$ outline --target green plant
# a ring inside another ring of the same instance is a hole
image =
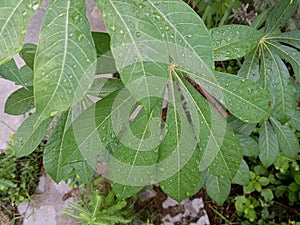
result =
[[[236,8],[240,7],[241,4],[239,0],[224,0],[226,1],[220,0],[186,0],[195,10],[201,17],[203,21],[209,29],[210,28],[220,26],[221,26],[227,23],[231,16],[231,13],[232,9],[236,9]]]
[[[79,189],[83,192],[77,200],[80,202],[77,204],[69,203],[70,208],[63,211],[63,214],[68,215],[83,223],[84,224],[93,225],[108,224],[106,225],[122,224],[126,224],[130,223],[130,219],[126,219],[123,217],[127,214],[126,209],[127,203],[125,200],[117,201],[115,194],[110,190],[104,190],[104,188],[98,188],[98,186],[105,185],[105,180],[102,176],[94,180],[89,190],[88,191],[86,186],[83,186]]]
[[[250,182],[246,185],[243,186],[243,195],[239,195],[234,198],[235,202],[235,207],[238,213],[240,221],[249,221],[256,224],[283,224],[284,221],[291,221],[299,219],[300,213],[291,209],[299,207],[299,202],[298,198],[299,192],[299,188],[297,182],[297,176],[299,173],[299,159],[291,159],[280,154],[273,166],[267,169],[263,165],[258,162],[256,157],[251,159],[248,164],[251,165],[250,172]],[[288,208],[293,205],[293,208]],[[236,218],[235,221],[239,219]]]
[[[22,201],[30,200],[32,195],[33,195],[38,184],[39,178],[41,174],[42,152],[42,146],[36,152],[29,156],[18,158],[16,158],[16,154],[15,149],[13,146],[13,138],[11,138],[11,143],[8,147],[6,152],[0,154],[0,211],[6,216],[10,219],[10,220],[13,225],[15,221],[21,217],[18,213],[17,207]]]
[[[296,85],[292,82],[300,80],[299,30],[281,33],[280,29],[296,10],[297,1],[279,1],[270,14],[258,16],[252,26],[236,25],[221,26],[208,30],[201,19],[184,1],[134,0],[127,1],[103,0],[96,1],[109,33],[92,33],[86,16],[85,0],[71,2],[63,0],[52,1],[44,18],[38,45],[23,45],[25,30],[38,2],[27,0],[17,4],[13,1],[5,2],[3,7],[13,7],[13,13],[3,13],[0,47],[6,50],[0,54],[0,75],[24,87],[12,94],[6,104],[6,112],[22,114],[35,107],[35,113],[24,122],[16,134],[15,145],[18,157],[32,153],[43,138],[54,116],[57,121],[45,148],[44,155],[45,169],[56,182],[65,179],[76,171],[84,183],[90,183],[96,167],[100,162],[109,164],[107,175],[118,198],[123,199],[133,195],[154,181],[172,198],[180,200],[192,195],[205,186],[208,193],[219,204],[223,203],[230,192],[231,182],[246,186],[250,178],[250,172],[244,156],[257,154],[265,167],[272,165],[280,152],[290,158],[296,158],[299,151],[298,139],[287,123],[299,130],[299,112],[296,108]],[[215,71],[214,62],[242,58],[246,57],[237,76]],[[19,51],[27,65],[19,70],[11,58]],[[260,129],[258,145],[250,135],[256,127]],[[292,78],[282,58],[290,64],[294,72]],[[89,94],[101,99],[95,103],[88,99]],[[99,77],[94,74],[115,74],[111,77]],[[254,182],[257,189],[261,183],[261,177]],[[223,116],[232,115],[227,121]],[[103,199],[97,197],[99,203]]]

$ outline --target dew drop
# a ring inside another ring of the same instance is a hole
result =
[[[81,34],[77,37],[79,42],[80,42],[84,39],[84,35],[82,34]]]
[[[162,167],[160,168],[159,169],[160,172],[164,172],[166,170]]]
[[[50,117],[52,117],[57,116],[55,115],[59,112],[58,111],[54,111],[50,113]]]
[[[32,8],[35,12],[39,7],[39,4],[37,3],[35,4],[33,4]]]
[[[153,13],[154,20],[155,19],[159,21],[162,19],[160,15],[156,13]]]
[[[140,37],[140,32],[136,32],[136,36],[139,37]]]

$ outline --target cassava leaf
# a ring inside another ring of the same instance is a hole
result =
[[[78,150],[74,156],[67,163],[63,161],[64,157],[64,151],[68,151],[63,148],[63,142],[66,137],[66,132],[69,127],[73,122],[91,103],[87,101],[82,101],[82,102],[74,106],[69,110],[62,113],[59,118],[57,122],[45,147],[43,159],[45,168],[47,172],[57,183],[62,180],[68,178],[73,170],[74,168],[79,176],[80,174],[80,178],[83,183],[89,184],[94,173],[94,169],[89,166],[85,161],[81,153]]]
[[[224,25],[226,26],[217,27],[210,29],[211,35],[214,51],[214,60],[217,61],[227,60],[240,58],[244,56],[254,49],[263,35],[261,32],[249,26],[241,25]]]
[[[270,119],[276,135],[280,149],[285,156],[292,158],[296,158],[298,154],[299,150],[299,142],[295,134],[288,126],[284,125],[281,124],[276,118],[272,117]]]
[[[266,20],[266,25],[265,32],[270,34],[271,33],[277,29],[281,28],[294,14],[297,8],[298,2],[297,0],[287,0],[285,1],[277,1],[273,8],[269,14]]]
[[[260,160],[265,167],[268,167],[274,163],[278,157],[279,153],[279,148],[278,141],[273,128],[270,123],[267,121],[262,124],[260,131],[259,142],[260,153],[259,156]]]
[[[51,2],[44,18],[34,62],[35,71],[34,88],[34,93],[36,108],[37,120],[37,124],[47,118],[54,115],[58,112],[64,111],[78,102],[82,99],[92,82],[92,79],[95,73],[95,67],[96,53],[87,18],[85,16],[86,11],[85,6],[85,1],[81,0],[73,2],[69,0],[59,0]]]
[[[62,165],[61,160],[61,155],[63,154],[62,143],[65,137],[65,132],[67,128],[68,117],[70,116],[71,110],[67,110],[69,111],[63,112],[58,121],[52,132],[50,137],[46,144],[43,157],[44,165],[46,171],[51,177],[54,181],[58,183],[62,180],[66,179],[73,169],[73,165],[71,164]]]
[[[240,135],[237,135],[240,141],[242,147],[243,153],[244,156],[253,157],[255,157],[259,155],[259,147],[256,141],[251,137],[244,135],[238,134]]]
[[[131,90],[134,96],[138,96],[142,92],[148,92],[148,96],[150,96],[151,89],[155,88],[148,84],[148,77],[153,76],[165,78],[161,81],[166,85],[169,74],[167,70],[171,63],[173,63],[186,70],[202,73],[211,74],[211,69],[213,66],[211,42],[209,33],[202,21],[196,13],[182,1],[168,1],[148,0],[144,2],[137,2],[133,0],[127,1],[97,1],[99,8],[102,13],[111,38],[111,45],[117,68],[121,75],[122,80],[126,86],[130,83],[136,80],[140,80],[140,84]],[[141,104],[149,111],[152,103],[146,98]],[[155,91],[163,96],[164,89]],[[157,69],[166,71],[161,74],[157,73]],[[184,23],[177,18],[181,18],[184,14]],[[148,62],[154,62],[149,66],[144,65]],[[135,17],[131,16],[134,13]]]
[[[292,81],[289,73],[285,65],[281,59],[277,55],[273,54],[264,54],[263,61],[265,66],[266,74],[266,86],[270,93],[272,98],[271,102],[273,106],[273,115],[282,122],[287,122],[291,117],[294,111],[295,105],[295,90],[292,84]]]
[[[136,194],[140,191],[142,190],[143,186],[137,186],[123,185],[118,183],[111,182],[110,181],[112,188],[116,194],[117,198],[120,199],[125,199],[132,196]]]
[[[256,28],[254,29],[259,29],[264,23],[269,13],[269,9],[268,11],[267,9],[265,10],[255,17],[250,26]]]
[[[11,115],[20,115],[24,114],[33,108],[34,108],[33,89],[33,87],[26,87],[19,89],[11,94],[8,98],[5,104],[5,113],[7,113]]]
[[[276,54],[286,61],[290,63],[293,69],[295,76],[298,81],[300,80],[300,52],[296,49],[283,45],[277,42],[270,42],[269,41],[268,46],[273,53]]]
[[[115,63],[110,47],[110,41],[111,41],[110,37],[108,33],[98,32],[93,32],[92,35],[95,44],[97,55],[97,65],[96,74],[97,74],[115,73],[117,70],[115,64]]]
[[[120,79],[108,78],[96,78],[93,83],[91,87],[88,92],[88,94],[89,94],[103,98],[104,97],[110,94],[115,91],[120,89],[124,87],[124,86],[121,80]]]
[[[300,49],[300,30],[292,30],[292,31],[280,33],[280,34],[275,33],[275,34],[270,35],[267,39],[270,40],[276,40],[283,43],[288,44],[299,49]]]
[[[11,60],[7,62],[4,64],[0,65],[0,78],[3,78],[9,80],[13,82],[15,82],[15,84],[25,86],[25,84],[23,80],[22,79],[21,75],[17,66],[14,60],[12,58]]]
[[[216,157],[209,167],[208,170],[210,173],[222,178],[228,179],[232,179],[236,173],[241,163],[242,159],[242,149],[238,139],[234,134],[228,126],[224,135],[224,139],[221,147]]]
[[[40,143],[44,137],[49,126],[52,120],[53,119],[49,118],[45,120],[37,126],[34,126],[35,121],[37,117],[36,114],[33,114],[23,122],[18,130],[15,135],[15,139],[14,146],[16,150],[16,157],[20,157],[28,155],[34,151]]]
[[[194,105],[195,108],[188,106],[190,115],[193,121],[195,132],[189,124],[189,120],[184,114],[180,99],[185,98],[188,102],[200,100],[199,105],[203,104],[204,108],[208,110],[204,105],[208,106],[208,103],[204,100],[202,96],[197,99],[192,96],[191,89],[199,96],[197,92],[187,83],[184,80],[177,88],[176,85],[170,85],[168,103],[168,108],[166,122],[167,130],[164,139],[159,147],[159,163],[157,166],[159,184],[166,194],[179,202],[192,194],[200,181],[201,174],[199,169],[201,156],[198,148],[197,150],[197,140],[201,139],[198,137],[194,137],[199,131],[203,136],[201,142],[201,146],[207,147],[210,135],[208,122],[204,116],[197,118],[199,113],[206,113],[200,110],[199,106]],[[204,147],[201,151],[205,151]]]
[[[245,55],[245,60],[240,69],[238,72],[238,76],[257,82],[260,78],[260,70],[259,63],[258,50],[258,44],[257,47],[250,53],[246,56]]]
[[[0,6],[0,50],[1,48],[0,57],[0,65],[8,61],[16,54],[21,50],[24,42],[26,30],[30,19],[39,6],[40,0],[12,0],[10,1],[1,1]]]
[[[250,80],[244,79],[228,74],[216,72],[217,81],[224,97],[224,103],[226,108],[236,117],[246,122],[252,123],[259,122],[265,119],[270,115],[271,109],[269,105],[270,98],[269,93]]]
[[[158,149],[160,142],[160,120],[162,107],[161,103],[152,108],[149,116],[143,108],[138,114],[134,120],[128,125],[123,114],[117,117],[114,114],[112,120],[118,120],[118,129],[114,126],[114,131],[118,136],[119,142],[112,152],[114,160],[110,161],[110,166],[109,175],[110,179],[120,184],[117,185],[119,198],[128,197],[133,191],[137,191],[141,189],[145,186],[151,183],[151,180],[156,180],[156,164],[158,160]],[[120,112],[124,112],[132,107],[134,102],[127,102],[120,108]],[[121,90],[120,94],[127,96]],[[123,189],[119,187],[122,185]],[[127,95],[130,96],[129,92]]]
[[[184,80],[182,80],[182,92],[185,94],[187,102],[193,102],[195,109],[198,113],[198,117],[200,124],[199,129],[198,145],[202,157],[199,167],[202,172],[206,167],[214,175],[231,179],[235,174],[242,160],[242,151],[238,139],[234,135],[232,131],[225,121],[211,105],[189,84]],[[190,112],[193,112],[192,108],[190,105]]]
[[[209,80],[203,77],[198,76],[190,73],[189,75],[194,81],[205,89],[213,96],[217,99],[236,117],[245,122],[250,123],[255,123],[265,119],[270,115],[271,109],[269,105],[270,97],[269,93],[265,90],[252,81],[235,76],[227,73],[215,72],[216,80],[211,79]]]
[[[111,118],[113,111],[112,109],[114,100],[118,96],[118,92],[114,92],[91,106],[79,115],[71,124],[65,133],[61,144],[63,151],[60,152],[60,165],[65,166],[68,164],[73,164],[83,160],[87,162],[91,168],[95,168],[97,158],[101,162],[109,162],[106,154],[109,154],[108,150],[116,146],[117,143],[113,137],[114,132],[111,128]],[[125,104],[128,100],[119,105]],[[80,154],[79,161],[77,158]]]
[[[35,44],[29,43],[25,43],[23,47],[19,54],[20,54],[20,55],[27,65],[28,66],[33,70],[34,60],[35,55],[37,47]]]
[[[300,112],[299,110],[295,110],[293,115],[290,121],[287,122],[294,128],[299,131],[300,131]]]
[[[231,115],[227,118],[227,122],[228,122],[231,128],[232,129],[238,134],[245,135],[249,136],[253,131],[255,128],[257,124],[255,123],[246,123]]]
[[[19,71],[21,77],[25,87],[29,86],[33,86],[33,83],[34,75],[33,71],[29,66],[25,65],[21,67]]]
[[[78,174],[80,178],[80,182],[81,182],[87,185],[90,185],[93,179],[93,177],[95,173],[95,168],[92,168],[89,164],[89,163],[85,161],[81,154],[79,155],[77,155],[77,162],[73,164],[73,166],[76,172],[76,174]],[[79,159],[81,160],[78,160]]]
[[[206,188],[206,190],[211,199],[213,200],[220,205],[224,203],[224,202],[230,194],[231,184],[230,180],[220,178],[211,174],[209,174],[207,178],[205,186]]]
[[[242,162],[239,169],[233,179],[233,182],[237,184],[245,186],[249,184],[250,178],[250,171],[248,166],[245,160],[242,160]]]

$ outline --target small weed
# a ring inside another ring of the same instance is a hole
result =
[[[8,147],[6,152],[0,154],[0,211],[4,215],[3,218],[8,217],[12,224],[14,224],[16,220],[20,219],[20,215],[18,213],[17,207],[22,201],[30,200],[32,195],[34,194],[41,174],[42,158],[42,151],[43,147],[41,146],[32,154],[28,156],[16,159],[15,150],[13,146],[13,138],[11,138],[11,143]]]

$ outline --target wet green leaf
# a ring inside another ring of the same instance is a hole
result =
[[[109,35],[108,33],[98,32],[93,32],[92,35],[95,44],[97,55],[97,63],[96,74],[116,73],[117,69],[116,68],[114,59],[110,48],[110,44],[111,40]]]
[[[29,23],[31,17],[39,6],[40,0],[12,0],[10,1],[1,1],[0,8],[0,50],[1,48],[0,57],[0,65],[8,61],[21,50],[24,42],[26,30]]]
[[[19,89],[11,94],[6,101],[5,106],[5,113],[7,113],[11,115],[20,115],[24,114],[33,108],[34,108],[33,89],[33,87],[25,87],[27,88],[23,88]]]
[[[260,76],[259,58],[257,57],[258,55],[258,47],[256,47],[251,53],[246,56],[245,55],[245,60],[240,69],[238,72],[238,76],[257,82],[260,78],[261,74]]]
[[[19,54],[20,54],[20,55],[27,65],[28,66],[33,70],[34,60],[35,55],[37,47],[35,44],[29,43],[25,43],[23,47]]]
[[[236,117],[246,122],[251,123],[259,122],[265,119],[270,115],[271,109],[269,105],[270,98],[269,93],[250,80],[244,79],[228,74],[216,72],[216,76],[218,84],[222,92],[224,100],[224,104],[227,109]]]
[[[36,114],[33,114],[23,122],[18,130],[15,135],[15,139],[14,146],[16,150],[16,157],[20,157],[28,155],[34,151],[41,142],[44,137],[49,126],[53,118],[49,118],[45,120],[38,126],[34,127],[34,124],[37,117]]]
[[[240,140],[240,141],[242,148],[244,157],[245,156],[251,157],[255,157],[259,155],[259,147],[256,141],[251,137],[244,135],[237,135]]]
[[[269,39],[267,40],[276,40],[290,45],[299,49],[300,49],[300,30],[293,30],[291,31],[278,34],[273,34],[267,38]]]
[[[214,51],[214,60],[217,61],[228,60],[241,58],[253,50],[257,45],[260,39],[262,38],[263,34],[259,31],[249,26],[241,25],[226,25],[224,26],[217,27],[210,29],[211,35]]]
[[[295,110],[293,115],[290,121],[287,122],[291,125],[291,126],[299,131],[300,131],[300,112],[299,110]]]
[[[244,185],[244,186],[249,184],[250,180],[250,173],[249,168],[245,160],[243,160],[240,166],[240,167],[237,172],[233,179],[233,182],[240,185]]]
[[[187,5],[181,1],[173,1],[169,2],[153,0],[149,0],[145,2],[139,2],[132,0],[126,2],[111,0],[104,3],[97,1],[99,8],[102,13],[111,38],[111,49],[113,53],[118,71],[119,71],[123,82],[126,86],[136,80],[140,81],[139,85],[131,88],[130,92],[135,96],[139,96],[141,92],[147,92],[149,97],[153,87],[147,82],[149,77],[154,76],[164,78],[162,81],[166,85],[169,74],[167,70],[170,64],[174,64],[183,69],[190,71],[195,71],[199,74],[203,73],[210,74],[213,67],[212,51],[211,44],[210,35],[203,22],[197,14]],[[142,103],[146,110],[150,110],[150,99],[145,98]],[[162,96],[164,89],[155,91]],[[181,18],[184,14],[184,23],[177,18]],[[157,70],[165,70],[165,72],[160,74]],[[144,65],[149,63],[151,66]],[[132,17],[133,13],[136,17]]]
[[[124,87],[124,86],[121,80],[120,79],[110,78],[96,78],[93,83],[91,87],[88,92],[88,94],[89,94],[103,98],[104,97],[110,94],[115,91],[120,89]]]
[[[299,142],[295,134],[288,126],[284,125],[283,125],[273,117],[271,117],[272,126],[273,126],[278,142],[280,149],[285,156],[292,158],[296,158],[299,150]]]
[[[33,86],[33,83],[34,75],[33,71],[29,66],[25,65],[21,67],[19,71],[20,74],[23,82],[24,82],[25,87],[29,86]]]
[[[296,10],[298,5],[298,1],[296,0],[287,0],[285,1],[277,1],[273,8],[269,14],[266,20],[266,27],[265,32],[267,33],[271,33],[282,27],[294,14]]]
[[[157,166],[157,170],[159,183],[163,191],[167,193],[172,198],[180,202],[181,201],[191,195],[200,181],[201,175],[199,168],[201,167],[201,157],[199,149],[197,147],[197,141],[203,147],[202,151],[205,151],[205,147],[211,148],[208,145],[208,137],[215,135],[211,133],[210,121],[207,121],[208,105],[204,98],[197,93],[184,79],[178,86],[174,85],[170,86],[168,107],[166,123],[166,133],[162,142],[159,148],[159,163]],[[198,103],[198,105],[188,106],[189,110],[189,117],[186,116],[183,110],[180,99],[184,99],[192,104]],[[190,118],[194,118],[193,121],[195,132],[192,126],[190,126]],[[199,135],[198,131],[203,135],[201,141],[199,137],[195,137],[195,135]],[[203,103],[203,110],[198,107]]]
[[[270,123],[267,121],[262,124],[260,132],[259,140],[259,144],[260,152],[259,157],[262,163],[265,167],[268,167],[274,163],[278,157],[279,153],[279,146],[278,141],[273,128]]]
[[[263,62],[265,66],[266,72],[266,86],[270,93],[272,98],[271,101],[271,105],[273,105],[273,114],[276,118],[282,122],[286,122],[290,119],[293,114],[295,106],[295,90],[292,84],[292,81],[289,73],[283,61],[277,55],[273,54],[268,54],[263,56]]]
[[[227,122],[228,122],[231,128],[232,129],[238,134],[245,135],[249,136],[253,131],[255,128],[257,124],[255,123],[246,123],[231,115],[227,118]]]
[[[61,163],[63,151],[62,147],[62,143],[65,137],[65,132],[67,128],[68,117],[70,116],[71,111],[69,110],[67,111],[62,113],[56,125],[53,130],[44,150],[43,161],[44,159],[44,165],[46,172],[50,175],[52,179],[58,183],[62,180],[66,179],[73,169],[73,165],[71,164],[62,165],[62,161]]]
[[[14,60],[12,58],[11,60],[7,62],[4,64],[0,65],[0,78],[3,78],[9,80],[13,82],[15,82],[15,84],[25,86],[25,84],[23,80],[22,79],[21,75],[17,66]]]
[[[264,23],[269,13],[269,10],[265,9],[267,10],[265,10],[257,15],[250,26],[256,28],[254,29],[259,29]]]
[[[96,54],[92,37],[88,21],[86,17],[85,1],[81,0],[73,2],[69,0],[59,0],[51,2],[44,18],[36,54],[34,61],[35,74],[34,85],[35,86],[34,93],[36,108],[37,120],[37,124],[47,118],[54,115],[58,112],[64,111],[77,103],[82,99],[92,82],[95,72],[95,66]]]
[[[205,183],[206,190],[209,196],[216,202],[221,205],[222,204],[223,204],[229,195],[230,194],[231,184],[230,180],[223,179],[210,174],[209,174],[207,178],[206,185]]]
[[[277,42],[270,42],[269,41],[268,46],[273,53],[276,54],[286,61],[290,63],[294,71],[294,75],[299,82],[300,78],[300,54],[298,50],[281,44]]]

